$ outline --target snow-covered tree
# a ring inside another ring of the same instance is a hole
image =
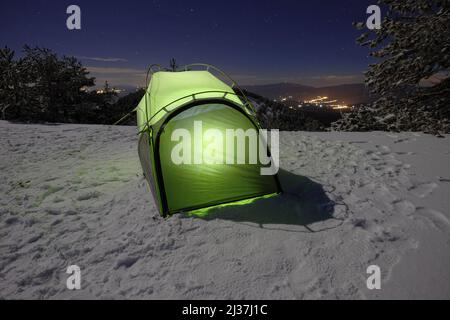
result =
[[[450,132],[450,4],[450,0],[381,0],[380,3],[385,10],[381,28],[365,32],[357,40],[361,45],[371,48],[370,56],[380,61],[370,65],[366,75],[366,82],[372,94],[377,97],[375,103],[368,108],[363,108],[349,115],[335,125],[335,129],[358,130],[362,128],[369,130],[376,129],[402,131],[409,130],[435,133],[442,132]],[[364,28],[365,24],[357,22],[356,27],[360,29]],[[362,117],[362,113],[370,116]]]

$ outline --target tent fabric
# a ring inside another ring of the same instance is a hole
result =
[[[250,199],[279,193],[281,190],[276,176],[261,176],[260,171],[262,163],[249,164],[249,147],[246,143],[245,155],[227,148],[227,142],[222,139],[211,138],[196,134],[195,125],[201,122],[203,130],[213,129],[226,137],[226,129],[260,129],[259,125],[254,116],[230,87],[207,71],[185,71],[181,72],[158,72],[154,74],[145,95],[137,107],[139,134],[140,132],[139,154],[143,170],[161,215],[166,216],[178,213],[208,208]],[[172,133],[177,129],[183,129],[190,133],[191,140],[186,144],[191,146],[191,164],[174,164],[171,154],[179,141],[172,141]],[[202,159],[201,163],[194,164],[194,157]],[[202,146],[202,151],[194,147],[195,142]],[[226,158],[235,160],[230,164],[226,164]],[[203,210],[201,216],[207,211]]]
[[[209,71],[187,71],[185,72],[158,72],[153,75],[148,89],[137,108],[138,126],[141,131],[144,128],[147,120],[151,119],[151,124],[156,123],[167,114],[184,104],[188,103],[195,99],[218,98],[223,98],[225,93],[227,93],[226,98],[240,105],[243,104],[235,94],[232,88],[215,77]],[[167,110],[160,110],[167,106]]]

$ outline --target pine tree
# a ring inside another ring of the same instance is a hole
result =
[[[169,70],[174,72],[178,69],[178,65],[175,58],[172,58],[170,61],[170,68]]]
[[[373,105],[359,110],[347,116],[335,125],[334,129],[355,130],[368,130],[423,131],[432,133],[445,132],[450,132],[450,79],[449,75],[450,61],[450,0],[380,0],[387,10],[380,29],[367,32],[361,35],[357,40],[362,46],[369,47],[371,51],[370,55],[380,61],[371,65],[366,73],[366,83],[372,94],[377,97]],[[360,29],[364,28],[364,23],[356,23],[356,27]],[[428,82],[427,86],[423,85]]]
[[[3,76],[0,82],[0,105],[3,117],[9,119],[28,121],[70,122],[73,115],[77,113],[80,106],[89,95],[82,89],[94,85],[94,78],[88,77],[89,73],[75,57],[67,57],[59,58],[51,50],[42,48],[25,46],[23,50],[24,58],[14,60],[14,52],[7,48],[0,50],[0,70]]]
[[[0,49],[0,73],[3,77],[0,77],[0,103],[1,119],[6,119],[6,115],[7,109],[11,107],[15,103],[14,98],[10,91],[14,89],[16,63],[14,59],[15,52],[7,47]]]

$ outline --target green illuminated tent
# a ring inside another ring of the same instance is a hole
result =
[[[212,155],[217,159],[230,157],[230,151],[225,147],[227,142],[215,139],[204,141],[205,137],[197,131],[201,122],[202,133],[212,128],[226,136],[226,129],[260,129],[253,108],[240,89],[238,96],[232,88],[237,88],[234,83],[230,86],[213,75],[211,70],[220,72],[220,76],[227,77],[223,72],[211,66],[197,64],[188,66],[181,71],[172,72],[148,70],[152,75],[147,91],[136,109],[139,129],[139,154],[145,177],[148,182],[160,212],[163,217],[181,212],[196,212],[200,215],[207,213],[208,208],[230,204],[244,204],[257,198],[270,196],[281,192],[277,176],[264,176],[260,174],[261,164],[259,160],[256,164],[240,164],[239,152],[231,152],[231,157],[235,157],[234,161],[224,163],[209,161],[205,158]],[[179,156],[187,156],[193,161],[189,163],[175,163],[172,156],[175,148],[181,144],[173,136],[176,129],[190,133],[192,138],[185,146],[192,145],[193,155],[187,155],[187,151],[178,152]],[[213,143],[223,145],[209,153],[193,145],[201,139],[200,146],[206,149]],[[191,70],[202,65],[208,70]],[[249,148],[247,143],[245,157],[249,157]],[[216,154],[222,150],[223,154]]]

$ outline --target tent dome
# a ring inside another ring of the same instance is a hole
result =
[[[231,87],[207,71],[158,72],[154,73],[144,96],[136,109],[137,113],[139,134],[139,154],[145,177],[149,184],[161,215],[166,216],[181,212],[186,212],[279,193],[281,191],[277,176],[262,176],[259,171],[263,165],[259,162],[242,161],[242,158],[250,159],[250,147],[246,144],[244,153],[229,149],[225,137],[235,142],[236,137],[230,137],[230,131],[255,132],[259,143],[259,131],[260,127],[245,95],[238,96]],[[183,157],[184,161],[174,161],[174,154]],[[214,132],[215,137],[208,137],[208,133]],[[182,139],[180,132],[188,136]],[[177,153],[180,146],[186,148]]]

